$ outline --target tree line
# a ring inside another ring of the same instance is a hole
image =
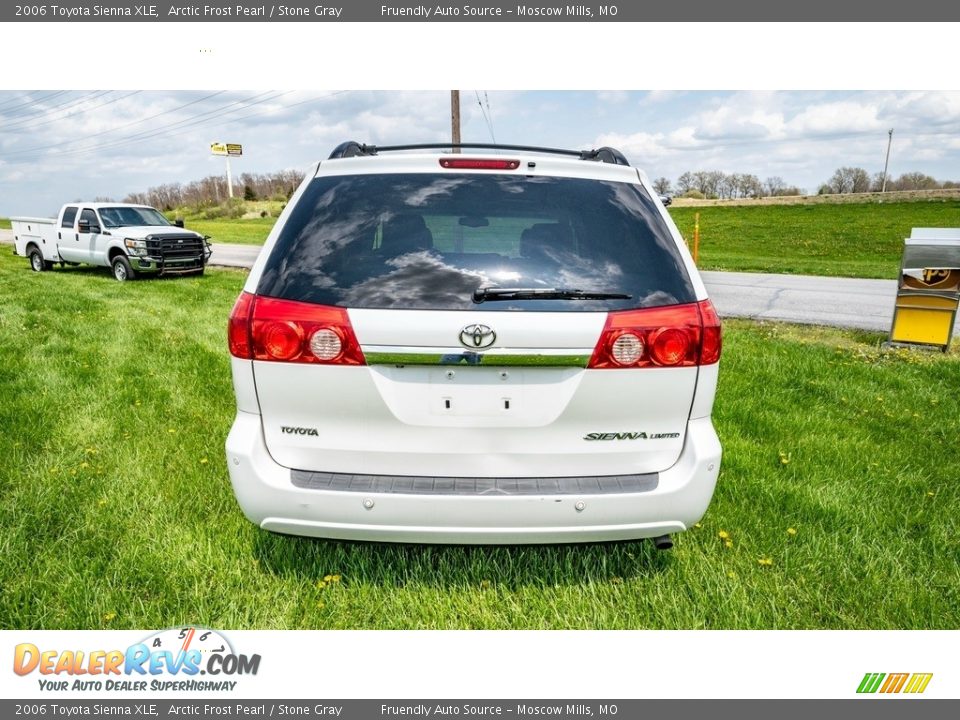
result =
[[[804,189],[786,183],[781,176],[773,176],[761,181],[757,175],[738,173],[727,174],[721,171],[686,171],[676,179],[676,183],[665,177],[659,177],[652,182],[658,194],[703,199],[730,199],[805,195]],[[855,167],[841,167],[836,170],[831,177],[818,188],[817,194],[839,194],[890,191],[947,189],[960,187],[960,182],[938,180],[929,175],[919,172],[905,173],[896,178],[887,175],[884,189],[884,173],[878,172],[871,176],[866,169]]]
[[[164,211],[185,207],[201,208],[219,204],[229,197],[226,179],[223,175],[213,175],[187,183],[168,183],[149,188],[145,191],[130,193],[123,201],[150,205]],[[242,173],[234,184],[234,195],[249,200],[265,199],[285,201],[290,197],[304,178],[304,173],[296,168],[269,173]]]
[[[657,192],[663,195],[676,194],[683,197],[721,199],[753,198],[804,194],[801,189],[787,184],[782,177],[776,176],[769,177],[762,181],[755,174],[735,173],[729,174],[715,170],[713,171],[688,171],[678,176],[675,187],[667,177],[659,177],[652,183]]]
[[[953,181],[940,181],[929,175],[919,172],[911,172],[902,174],[898,177],[887,176],[884,184],[884,172],[878,172],[871,176],[866,169],[856,167],[841,167],[836,170],[830,178],[818,188],[818,194],[840,194],[887,191],[904,191],[946,189],[960,187],[960,183]]]

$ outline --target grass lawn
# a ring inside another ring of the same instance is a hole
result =
[[[12,225],[10,220],[6,218],[0,218],[0,229],[12,229]]]
[[[222,447],[235,410],[225,344],[225,319],[245,277],[241,271],[211,269],[204,278],[143,280],[121,286],[105,270],[81,268],[34,274],[23,259],[0,256],[0,425],[0,628],[160,628],[189,623],[225,628],[954,628],[960,625],[960,393],[959,354],[879,352],[879,334],[727,321],[716,421],[726,451],[717,494],[701,525],[677,537],[674,552],[658,553],[646,542],[577,546],[493,548],[397,546],[323,541],[266,534],[243,519],[230,490]]]
[[[904,238],[909,237],[912,227],[960,227],[960,201],[953,200],[941,202],[906,202],[882,204],[825,204],[716,207],[672,207],[669,212],[692,248],[695,213],[700,212],[700,268],[707,269],[895,279],[898,273]]]
[[[277,219],[275,217],[259,218],[247,219],[219,219],[209,220],[188,218],[185,223],[186,228],[211,236],[211,242],[257,245],[262,245]]]

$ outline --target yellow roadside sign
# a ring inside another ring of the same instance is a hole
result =
[[[211,152],[213,155],[224,156],[242,156],[242,144],[230,143],[212,142],[210,146]]]

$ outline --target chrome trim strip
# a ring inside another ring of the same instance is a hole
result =
[[[593,353],[593,349],[511,349],[499,348],[482,351],[475,351],[462,348],[423,348],[380,346],[363,346],[362,350],[368,365],[419,365],[423,366],[466,365],[479,365],[505,367],[586,367]]]
[[[302,489],[384,494],[464,496],[507,496],[526,495],[553,496],[564,495],[583,496],[641,493],[655,490],[659,483],[659,473],[601,476],[528,478],[493,478],[371,475],[345,473],[315,472],[294,469],[290,471],[292,485]]]

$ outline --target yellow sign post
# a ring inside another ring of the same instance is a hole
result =
[[[960,228],[914,228],[911,236],[905,242],[893,319],[889,339],[889,344],[900,344],[938,346],[945,352],[949,349],[960,300]]]

